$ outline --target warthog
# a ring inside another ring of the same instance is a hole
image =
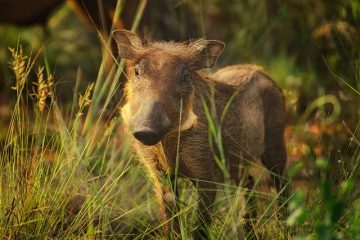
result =
[[[248,185],[251,189],[252,179],[260,176],[256,166],[261,166],[275,174],[266,174],[279,192],[282,187],[282,177],[286,163],[286,151],[284,139],[284,129],[285,111],[283,94],[273,81],[257,67],[252,65],[236,65],[223,68],[209,76],[198,70],[213,67],[224,47],[224,43],[213,40],[198,40],[181,43],[175,42],[144,42],[134,33],[122,29],[113,33],[121,57],[127,59],[126,70],[128,80],[125,87],[126,101],[121,111],[124,122],[133,140],[133,145],[141,161],[147,168],[148,174],[153,184],[160,207],[160,211],[164,224],[165,231],[169,230],[169,218],[177,209],[172,189],[162,179],[161,174],[176,175],[191,179],[198,188],[199,203],[198,210],[203,224],[209,224],[211,220],[209,212],[216,196],[216,184],[224,180],[224,173],[214,159],[215,155],[219,156],[222,149],[230,179],[239,184],[244,174],[249,177]],[[221,126],[221,148],[209,140],[209,121]],[[217,114],[208,106],[212,98],[215,105]],[[195,237],[205,233],[200,230]]]

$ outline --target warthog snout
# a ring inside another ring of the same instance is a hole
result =
[[[171,126],[171,122],[167,116],[160,102],[155,102],[144,103],[144,105],[134,117],[132,129],[132,133],[135,138],[141,142],[146,145],[154,145],[160,141],[163,137],[169,130]]]

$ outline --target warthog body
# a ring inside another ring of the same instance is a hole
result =
[[[281,91],[270,78],[257,67],[252,65],[236,65],[220,69],[212,75],[208,76],[198,70],[207,67],[212,67],[224,46],[223,42],[202,40],[185,43],[165,42],[143,43],[135,34],[124,31],[116,31],[114,35],[121,56],[127,59],[126,103],[122,109],[122,114],[125,123],[133,137],[133,143],[142,163],[147,167],[149,175],[154,185],[164,222],[170,217],[171,209],[176,209],[172,192],[161,179],[162,173],[174,175],[176,168],[179,176],[190,178],[199,188],[199,214],[205,224],[210,222],[209,212],[216,196],[216,184],[224,180],[223,172],[214,160],[214,156],[224,154],[230,178],[238,185],[244,175],[254,178],[262,176],[271,177],[278,191],[281,187],[280,179],[286,164],[286,153],[283,133],[284,129],[285,110],[283,95]],[[221,144],[216,143],[216,139],[209,140],[209,121],[213,121],[217,126],[221,126]],[[260,172],[261,166],[275,173],[270,176],[269,171]],[[213,99],[215,103],[211,109],[210,104]],[[206,105],[209,113],[206,115]],[[179,159],[177,168],[176,160]]]

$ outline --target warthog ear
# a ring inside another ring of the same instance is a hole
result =
[[[142,47],[142,43],[141,40],[136,33],[131,32],[126,30],[116,30],[112,33],[118,48],[119,56],[126,59],[133,60],[137,59],[140,53]]]
[[[223,42],[215,40],[199,40],[199,41],[192,43],[192,48],[196,48],[194,49],[199,52],[192,66],[195,69],[210,68],[214,66],[216,64],[218,57],[224,49],[225,45]]]

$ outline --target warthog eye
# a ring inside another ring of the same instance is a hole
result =
[[[180,83],[183,83],[187,81],[189,74],[188,70],[184,69],[182,72],[180,80]]]

